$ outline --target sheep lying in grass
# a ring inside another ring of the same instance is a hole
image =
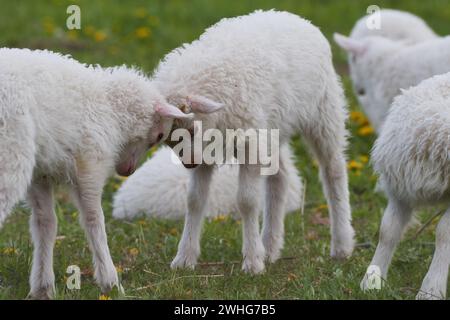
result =
[[[367,114],[370,121],[379,134],[380,127],[395,96],[400,95],[400,90],[409,88],[432,76],[445,73],[450,71],[450,37],[437,38],[411,45],[381,37],[373,36],[357,40],[335,34],[335,41],[350,54],[353,61],[350,65],[350,72],[355,92],[361,105]]]
[[[350,39],[335,33],[335,42],[348,53],[348,60],[354,91],[360,104],[364,110],[373,126],[379,131],[380,126],[395,96],[399,94],[401,89],[416,85],[421,81],[432,76],[450,71],[447,55],[449,50],[436,54],[435,50],[440,50],[449,40],[442,41],[421,18],[406,12],[386,9],[378,13],[381,20],[380,29],[367,29],[366,21],[374,17],[365,16],[357,22],[351,32]]]
[[[187,210],[187,194],[190,175],[190,170],[185,168],[181,162],[177,163],[172,162],[172,155],[176,156],[167,146],[159,150],[130,177],[125,181],[114,197],[113,216],[119,219],[131,219],[142,214],[152,217],[175,219],[183,218]],[[239,211],[236,199],[239,167],[235,165],[226,165],[218,168],[212,178],[210,189],[210,195],[205,210],[206,216],[211,217],[226,214],[237,215]],[[285,212],[290,212],[300,209],[301,205],[303,189],[297,170],[292,160],[292,152],[286,147],[282,152],[288,153],[284,156],[288,182]],[[260,208],[264,207],[264,199],[260,198]]]
[[[409,44],[413,44],[432,39],[439,36],[428,26],[426,22],[419,17],[408,12],[390,9],[382,9],[370,15],[367,15],[358,20],[355,24],[350,34],[351,39],[361,39],[370,36],[377,36],[386,37],[392,40],[401,41]],[[378,26],[371,23],[373,21],[379,18],[379,24]]]
[[[32,211],[30,226],[34,246],[33,261],[30,280],[31,290],[30,295],[34,298],[51,298],[54,292],[54,276],[52,262],[53,248],[57,231],[57,223],[53,205],[52,188],[59,184],[69,186],[75,202],[80,211],[80,221],[85,230],[93,255],[95,278],[105,293],[118,283],[117,274],[109,252],[101,203],[102,191],[105,180],[115,167],[119,174],[128,175],[134,171],[139,157],[146,149],[168,135],[173,121],[161,117],[158,112],[168,115],[186,117],[179,110],[168,104],[153,87],[150,81],[136,71],[124,68],[104,69],[97,67],[87,67],[68,57],[47,51],[32,51],[25,49],[10,49],[2,48],[0,55],[0,226],[16,203],[27,195]]]
[[[450,186],[450,165],[448,153],[450,146],[450,72],[424,81],[419,85],[406,91],[395,99],[372,153],[372,160],[376,171],[380,176],[379,185],[385,192],[389,201],[381,223],[380,240],[371,264],[379,268],[380,276],[385,279],[396,246],[400,240],[401,236],[412,216],[412,211],[417,207],[441,202],[449,204]],[[422,299],[445,298],[447,289],[447,280],[450,263],[450,209],[447,210],[436,229],[436,250],[430,267],[417,298]],[[371,272],[375,270],[372,266],[361,283],[363,289],[370,288]]]
[[[167,55],[155,71],[154,80],[161,93],[173,104],[191,109],[195,120],[201,120],[204,130],[213,128],[221,130],[225,136],[226,129],[279,129],[280,146],[285,146],[294,134],[300,133],[311,148],[319,162],[324,192],[329,204],[331,219],[331,256],[338,258],[348,257],[352,252],[354,245],[344,151],[346,144],[346,103],[341,85],[332,64],[332,57],[329,44],[318,28],[297,16],[286,12],[266,11],[257,11],[249,15],[223,20],[207,30],[198,40],[177,49]],[[260,171],[261,164],[240,164],[237,202],[243,222],[243,271],[260,274],[264,269],[264,261],[266,254],[270,262],[278,259],[283,244],[284,218],[287,184],[285,157],[280,153],[280,169],[277,174],[268,177],[265,192],[266,205],[263,230],[261,238],[258,221],[259,206],[262,190]],[[201,163],[193,172],[188,193],[188,207],[183,234],[172,267],[195,267],[200,251],[200,232],[214,166]],[[177,126],[194,131],[192,120],[180,122]]]

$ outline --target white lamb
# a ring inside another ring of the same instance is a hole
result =
[[[154,80],[161,93],[173,104],[191,109],[195,120],[202,120],[204,131],[211,128],[220,129],[225,136],[225,129],[279,129],[281,146],[285,146],[294,134],[300,133],[311,148],[319,162],[324,192],[329,205],[331,218],[331,256],[343,259],[351,254],[354,246],[344,150],[346,146],[346,103],[341,85],[332,64],[332,56],[329,44],[318,28],[298,16],[286,12],[266,11],[257,11],[249,15],[223,20],[210,28],[198,40],[170,52],[160,64],[154,75]],[[240,168],[237,200],[243,222],[243,271],[260,274],[264,269],[264,261],[266,254],[270,262],[278,259],[283,244],[284,218],[287,184],[285,158],[280,154],[280,172],[267,178],[264,225],[261,238],[258,221],[259,203],[262,191],[260,165],[241,164]],[[188,207],[183,234],[172,267],[195,267],[200,251],[200,233],[214,167],[203,163],[193,170],[188,195]],[[193,121],[183,121],[179,126],[194,131]]]
[[[179,219],[184,217],[188,209],[187,202],[188,186],[191,172],[182,165],[181,160],[177,163],[172,162],[173,151],[169,147],[164,147],[159,150],[132,175],[122,185],[115,195],[113,208],[113,217],[120,219],[132,219],[141,214],[145,214],[150,217],[155,217],[169,219]],[[214,217],[220,215],[229,214],[234,216],[239,213],[237,202],[237,190],[239,169],[237,165],[225,165],[219,167],[212,177],[209,197],[204,213],[209,217]],[[286,159],[287,195],[285,212],[290,212],[300,209],[302,200],[301,194],[303,193],[302,183],[292,159],[292,154],[289,148],[284,148],[282,152],[288,153],[283,157]],[[264,197],[260,198],[260,208],[264,207]]]
[[[413,44],[432,39],[438,37],[438,36],[427,24],[424,20],[419,17],[408,12],[390,9],[382,9],[370,15],[366,15],[358,20],[355,24],[349,36],[354,39],[361,39],[370,36],[377,36],[386,37],[392,40],[401,41],[411,44]],[[371,22],[376,22],[379,18],[379,25]]]
[[[360,104],[367,114],[370,121],[379,133],[380,127],[386,116],[394,97],[400,94],[400,90],[409,88],[418,84],[422,81],[435,75],[442,74],[450,71],[450,37],[437,38],[412,45],[382,37],[372,36],[357,40],[335,34],[335,41],[350,54],[351,63],[350,68],[350,75]]]
[[[118,283],[117,274],[109,252],[101,203],[102,191],[105,180],[116,166],[117,173],[127,175],[133,173],[140,155],[150,146],[165,138],[169,134],[173,120],[161,118],[158,112],[186,117],[179,110],[170,105],[157,92],[150,81],[137,71],[124,68],[104,69],[97,67],[87,67],[68,57],[47,51],[32,51],[25,49],[12,49],[2,48],[0,55],[0,226],[16,203],[27,195],[32,211],[30,226],[34,246],[33,261],[30,280],[30,296],[36,298],[51,298],[54,292],[53,249],[57,232],[57,223],[53,205],[52,188],[59,184],[69,186],[75,202],[80,211],[80,221],[85,230],[93,255],[95,277],[104,293]]]
[[[347,52],[351,79],[357,99],[377,132],[395,96],[399,94],[401,89],[416,85],[421,81],[434,75],[450,71],[446,57],[448,50],[436,55],[432,52],[439,49],[439,37],[421,18],[407,12],[388,9],[384,9],[369,16],[365,16],[357,21],[350,34],[350,39],[337,34],[335,36],[335,42]],[[380,17],[380,29],[368,29],[367,22]],[[425,56],[426,62],[421,62]],[[426,46],[423,42],[431,43]]]
[[[380,276],[385,280],[394,250],[412,216],[413,209],[425,205],[441,203],[450,205],[450,163],[449,159],[450,137],[450,72],[424,81],[419,85],[406,91],[395,99],[373,149],[372,159],[376,172],[380,175],[379,186],[384,190],[389,201],[381,223],[379,243],[371,263],[375,268],[379,268]],[[436,229],[436,250],[430,267],[417,297],[428,299],[445,298],[447,289],[447,280],[450,263],[450,209],[447,209]],[[370,288],[370,273],[375,270],[372,266],[361,283],[363,289]]]

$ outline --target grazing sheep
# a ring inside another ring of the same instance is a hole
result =
[[[450,71],[450,37],[437,38],[411,45],[377,36],[372,36],[357,40],[335,34],[335,40],[337,44],[348,52],[352,61],[350,65],[350,74],[355,92],[362,107],[365,111],[370,121],[379,134],[381,125],[394,98],[400,94],[400,90],[409,88],[432,76],[445,73]]]
[[[449,159],[450,137],[450,72],[424,81],[418,86],[405,91],[395,99],[373,149],[372,158],[375,170],[380,175],[379,186],[385,192],[389,202],[382,219],[379,243],[370,266],[379,267],[379,275],[385,280],[395,248],[412,216],[413,209],[426,205],[439,203],[450,204],[450,163]],[[445,298],[450,260],[450,209],[447,210],[436,229],[436,250],[430,267],[417,298],[422,299]],[[370,269],[361,283],[362,290],[370,288]]]
[[[402,41],[409,44],[413,44],[432,39],[439,36],[419,17],[408,12],[390,9],[382,9],[370,15],[366,15],[358,20],[351,31],[350,36],[353,39],[361,39],[370,36],[379,36],[388,38],[395,41]],[[369,22],[379,18],[379,28],[373,28],[374,26]],[[368,27],[368,22],[371,28]]]
[[[331,256],[342,259],[351,255],[354,245],[344,151],[346,144],[345,122],[347,114],[345,100],[340,82],[332,64],[332,56],[329,44],[318,28],[302,18],[286,12],[266,11],[257,11],[249,15],[223,20],[206,30],[200,39],[176,49],[167,55],[154,73],[155,84],[170,103],[191,109],[195,120],[201,120],[204,129],[219,129],[225,135],[227,129],[279,129],[280,147],[285,146],[293,135],[299,133],[310,146],[319,163],[324,192],[330,208],[331,224]],[[262,191],[260,171],[261,164],[240,164],[237,202],[243,222],[243,270],[252,273],[261,273],[264,269],[264,260],[267,254],[269,261],[277,260],[283,245],[284,218],[287,184],[285,157],[280,153],[280,169],[277,174],[268,177],[265,192],[266,205],[262,238],[260,234],[258,218],[260,210],[258,206]],[[183,234],[172,267],[195,267],[200,251],[200,232],[214,166],[201,163],[193,172],[188,193],[188,207]],[[194,131],[193,121],[179,121],[178,127]]]
[[[156,91],[150,81],[138,72],[124,68],[103,69],[99,67],[87,67],[68,57],[47,51],[2,48],[0,52],[0,225],[2,225],[16,203],[27,195],[28,201],[32,209],[30,228],[34,245],[33,261],[30,280],[32,298],[51,298],[54,292],[53,248],[57,231],[57,223],[53,205],[53,187],[59,184],[69,186],[75,202],[80,212],[80,221],[85,230],[93,255],[95,277],[104,293],[118,283],[117,274],[109,252],[101,203],[102,191],[106,179],[114,168],[119,174],[128,175],[134,171],[140,155],[150,146],[165,138],[170,132],[173,120],[162,118],[158,112],[174,116],[187,117],[169,104]]]
[[[187,210],[187,194],[190,175],[190,170],[185,168],[180,161],[176,164],[172,160],[172,155],[176,157],[169,147],[164,147],[159,150],[131,176],[124,182],[114,197],[113,216],[119,219],[131,219],[142,214],[152,217],[171,219],[178,219],[183,218]],[[205,210],[207,216],[212,217],[224,214],[238,215],[239,211],[236,199],[239,169],[237,165],[225,165],[218,168],[211,181],[210,194]],[[286,155],[284,156],[288,182],[286,206],[285,211],[290,212],[300,209],[302,199],[301,195],[303,191],[301,180],[292,160],[292,154],[289,148],[285,148]],[[260,208],[264,207],[264,199],[260,198]]]

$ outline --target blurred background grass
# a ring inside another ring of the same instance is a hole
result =
[[[374,137],[373,130],[360,110],[353,95],[348,77],[345,55],[333,44],[335,65],[344,82],[351,112],[348,126],[352,134],[348,153],[351,196],[354,220],[359,246],[350,260],[339,265],[329,259],[329,236],[326,205],[317,176],[317,167],[298,137],[292,141],[297,163],[306,184],[306,199],[304,213],[296,212],[287,217],[286,244],[282,260],[269,266],[266,275],[253,277],[240,272],[241,231],[239,223],[222,216],[207,222],[204,231],[201,262],[220,262],[213,266],[201,265],[194,271],[170,271],[169,264],[175,253],[183,222],[141,219],[130,223],[111,220],[111,200],[121,181],[118,177],[112,178],[106,187],[103,201],[111,250],[128,298],[147,299],[152,298],[283,299],[406,299],[413,298],[429,265],[434,247],[433,224],[422,233],[416,241],[410,241],[418,227],[412,228],[397,252],[391,269],[389,283],[381,292],[363,293],[359,291],[359,283],[370,260],[377,242],[377,231],[385,203],[383,196],[374,192],[376,179],[367,160]],[[122,64],[135,65],[150,73],[162,56],[172,49],[199,36],[204,29],[222,18],[245,14],[257,9],[270,9],[287,10],[310,20],[319,27],[330,40],[333,32],[348,34],[357,19],[364,15],[369,5],[405,10],[421,16],[439,34],[446,35],[450,18],[450,2],[445,0],[422,1],[418,0],[375,1],[327,0],[263,0],[243,1],[215,0],[87,1],[52,1],[0,0],[0,46],[53,50],[69,54],[82,62],[107,66]],[[82,231],[77,222],[78,214],[69,202],[65,191],[57,192],[58,238],[55,250],[55,269],[58,299],[110,299],[101,295],[92,278],[91,256]],[[0,299],[21,299],[27,296],[32,247],[28,229],[28,209],[19,206],[0,233]],[[80,265],[83,274],[81,290],[72,291],[65,288],[66,268],[73,264]],[[75,3],[81,7],[81,30],[66,30],[67,6]],[[435,210],[419,212],[420,220],[425,221]]]

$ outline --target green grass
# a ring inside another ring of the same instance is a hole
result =
[[[317,217],[326,216],[326,210],[320,207],[325,202],[318,179],[317,168],[299,138],[292,141],[296,156],[296,162],[306,184],[306,201],[303,216],[297,211],[286,218],[286,243],[282,260],[268,267],[265,275],[249,276],[240,272],[241,230],[239,222],[231,220],[205,222],[200,262],[222,262],[214,266],[201,265],[194,271],[173,271],[169,269],[182,229],[182,221],[140,220],[129,223],[112,220],[111,215],[111,199],[120,182],[119,178],[112,178],[105,189],[103,205],[106,217],[109,242],[114,262],[122,270],[120,274],[127,298],[150,299],[192,298],[201,299],[413,299],[429,266],[434,248],[434,224],[428,228],[414,241],[410,240],[419,227],[413,228],[406,236],[396,253],[389,276],[389,283],[384,290],[368,294],[359,291],[359,283],[373,254],[377,239],[378,226],[386,203],[383,196],[374,192],[376,181],[369,164],[363,164],[362,168],[350,170],[350,191],[357,242],[365,245],[356,249],[353,257],[345,263],[336,263],[329,258],[329,226],[319,224]],[[346,34],[373,1],[306,1],[286,0],[232,1],[226,0],[206,1],[69,1],[80,5],[82,14],[82,30],[68,32],[65,28],[67,1],[14,1],[0,0],[0,46],[13,47],[46,48],[69,54],[84,62],[109,66],[119,64],[137,65],[149,73],[160,58],[170,50],[199,36],[203,29],[222,18],[244,14],[258,8],[266,9],[273,8],[291,11],[309,19],[320,28],[330,40],[334,30]],[[58,236],[54,261],[58,299],[99,299],[100,292],[92,278],[91,256],[74,207],[68,203],[64,190],[57,191]],[[27,296],[32,249],[28,227],[29,210],[18,207],[0,232],[0,299],[21,299]],[[382,7],[400,8],[421,15],[438,33],[445,34],[450,16],[448,1],[403,0],[399,1],[376,1]],[[362,136],[357,133],[362,126],[354,120],[349,120],[351,135],[348,159],[360,162],[360,156],[368,155],[374,139],[373,135]],[[351,111],[359,110],[351,90],[344,53],[333,45],[336,68],[343,77]],[[66,267],[75,264],[83,271],[81,290],[72,291],[65,288]],[[420,213],[419,218],[423,222],[432,215],[435,208]]]

